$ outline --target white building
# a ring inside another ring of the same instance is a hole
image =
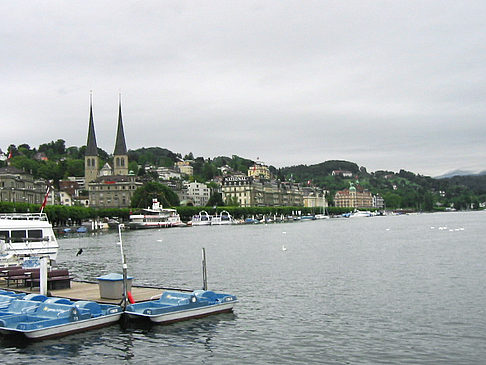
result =
[[[186,174],[184,175],[192,176],[193,174],[193,167],[191,166],[189,161],[180,161],[175,163],[175,168],[180,171],[181,174]]]
[[[68,192],[64,191],[60,191],[59,194],[60,200],[60,204],[66,206],[72,206],[73,204],[73,200],[71,196]]]
[[[164,180],[177,179],[181,179],[182,177],[181,173],[172,169],[165,167],[158,167],[156,170],[160,180]]]
[[[206,184],[195,182],[185,183],[183,188],[180,194],[180,201],[186,200],[190,200],[189,199],[193,201],[195,206],[205,206],[209,200],[211,193],[211,189],[206,186]]]

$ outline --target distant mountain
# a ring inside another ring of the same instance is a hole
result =
[[[479,173],[471,171],[465,170],[455,170],[442,174],[444,175],[433,177],[436,179],[440,179],[451,178],[455,176],[477,176],[486,175],[486,170],[479,172]]]

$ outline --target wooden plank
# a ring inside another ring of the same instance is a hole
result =
[[[121,299],[113,299],[101,298],[98,283],[81,282],[77,281],[71,281],[71,288],[55,290],[50,290],[49,292],[51,296],[60,297],[76,300],[85,300],[96,301],[100,303],[107,303],[116,304],[120,303]],[[131,292],[135,301],[145,301],[150,299],[155,296],[158,296],[165,290],[161,288],[153,288],[136,286],[132,286]],[[6,284],[0,282],[0,288],[6,290],[12,290],[17,292],[32,293],[39,293],[39,288],[33,288],[32,292],[29,288],[12,288],[6,287]]]

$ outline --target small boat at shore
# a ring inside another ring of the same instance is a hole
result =
[[[179,321],[202,317],[214,314],[228,312],[232,312],[234,306],[238,301],[235,295],[217,293],[207,290],[196,290],[191,293],[168,291],[163,292],[159,299],[127,305],[124,314],[130,320],[148,320],[157,324],[166,324]]]
[[[164,209],[157,200],[158,199],[153,199],[152,208],[147,208],[142,210],[141,214],[133,214],[129,216],[129,221],[128,226],[133,229],[157,228],[178,227],[185,226],[185,223],[182,222],[179,215],[175,209]]]
[[[54,337],[58,337],[114,324],[120,320],[122,313],[122,308],[117,305],[101,304],[91,301],[81,301],[73,302],[65,298],[48,297],[38,294],[28,294],[21,299],[17,298],[11,299],[9,294],[0,295],[0,303],[8,302],[8,306],[0,308],[0,334],[8,336],[23,336],[28,339],[39,340]]]

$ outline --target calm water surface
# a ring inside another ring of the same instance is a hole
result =
[[[153,364],[183,362],[202,364],[236,363],[345,364],[439,364],[486,364],[486,238],[486,212],[415,215],[331,220],[271,225],[204,227],[125,232],[123,237],[131,275],[135,284],[191,288],[201,288],[201,248],[206,247],[210,289],[236,294],[240,301],[234,312],[166,326],[122,330],[118,325],[73,336],[20,346],[3,341],[0,347],[2,363],[29,364],[35,362],[77,364],[106,363],[138,363]],[[117,233],[62,238],[58,263],[69,268],[78,279],[91,280],[108,272],[120,272],[120,254]],[[76,257],[78,249],[83,248],[83,255]]]

